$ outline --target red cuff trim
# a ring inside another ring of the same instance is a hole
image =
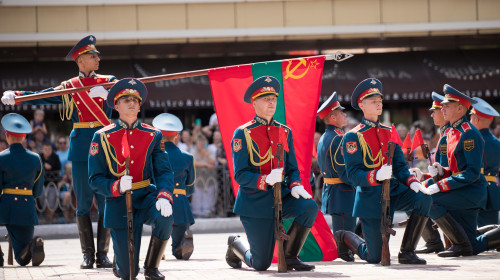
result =
[[[427,180],[431,178],[430,174],[428,173],[424,173],[423,176],[424,180]]]
[[[409,185],[413,182],[419,182],[419,181],[416,177],[412,175],[413,176],[409,176],[406,183],[408,187],[409,186],[411,186]]]
[[[122,195],[119,190],[119,184],[120,180],[116,180],[112,185],[111,188],[111,192],[114,197],[118,197]]]
[[[267,186],[266,181],[267,175],[263,175],[259,176],[259,177],[257,181],[257,188],[260,190],[265,191],[267,190]]]
[[[163,190],[159,192],[157,196],[157,199],[161,198],[165,198],[169,200],[172,204],[173,206],[173,200],[172,195],[167,191]]]
[[[367,173],[367,179],[368,183],[372,186],[374,186],[378,185],[377,181],[376,180],[376,172],[377,172],[376,170],[372,170]]]
[[[22,91],[14,91],[17,97],[18,96],[23,96],[24,95]],[[17,101],[16,100],[15,105],[21,104],[21,102]]]
[[[443,177],[444,178],[450,177],[452,174],[451,170],[449,169],[451,168],[443,167],[444,174]]]
[[[448,180],[442,179],[444,180],[441,180],[437,183],[441,191],[441,192],[445,192],[451,190],[451,189],[448,183]]]
[[[294,182],[290,184],[289,189],[292,189],[293,187],[301,185],[302,184],[298,181],[294,181]]]
[[[421,183],[425,188],[427,188],[429,187],[429,180],[428,179],[424,181]]]

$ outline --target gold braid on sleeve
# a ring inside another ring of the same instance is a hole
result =
[[[341,163],[337,162],[336,157],[339,151],[343,144],[343,140],[345,140],[342,138],[340,143],[337,148],[334,155],[333,160],[336,162],[334,163],[340,166],[344,166],[345,164],[346,163]],[[336,173],[338,171],[335,168],[335,166],[332,161],[332,164],[332,165]],[[332,160],[331,147],[330,148],[330,154],[331,160]],[[332,143],[333,145],[333,141],[332,139]],[[337,137],[339,136],[334,136]]]
[[[60,118],[62,121],[66,120],[70,120],[73,113],[74,107],[74,100],[69,94],[65,94],[61,96],[62,100],[62,104],[59,105],[59,112]],[[64,81],[61,85],[63,89],[66,89],[65,83]]]

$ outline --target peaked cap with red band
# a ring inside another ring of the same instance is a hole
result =
[[[428,109],[430,110],[441,109],[442,107],[442,106],[441,102],[444,100],[444,96],[441,95],[433,91],[432,93],[432,97],[433,101],[431,108]]]
[[[94,35],[90,35],[82,39],[73,47],[65,58],[67,61],[76,60],[78,56],[83,55],[81,54],[101,53],[95,48],[96,43],[96,39]]]
[[[110,90],[106,101],[108,106],[111,108],[113,108],[119,98],[127,96],[131,96],[135,97],[140,100],[140,104],[142,105],[146,99],[147,95],[147,90],[145,85],[140,81],[136,79],[130,78],[120,79],[115,85],[112,86]]]
[[[440,103],[444,104],[453,102],[457,102],[463,105],[467,108],[469,109],[471,105],[471,104],[475,104],[478,102],[467,95],[459,91],[447,84],[445,84],[443,88],[444,95],[445,93],[444,100]]]
[[[174,115],[172,114],[166,113],[162,113],[154,118],[152,122],[152,124],[155,128],[160,129],[163,135],[166,136],[173,136],[178,134],[183,129],[183,125],[180,119]]]
[[[500,116],[500,114],[488,103],[482,99],[478,97],[474,97],[473,100],[477,101],[477,103],[472,105],[473,109],[471,110],[471,114],[475,114],[478,116],[488,119],[492,119],[496,117]]]
[[[16,113],[10,113],[5,115],[4,115],[1,120],[1,124],[4,129],[6,133],[16,137],[23,137],[32,132],[32,128],[29,122],[23,116]]]
[[[319,118],[323,119],[325,117],[331,112],[335,110],[344,110],[345,108],[341,106],[339,102],[338,101],[338,97],[336,93],[337,92],[333,92],[331,96],[321,105],[317,112]]]
[[[244,101],[247,103],[252,103],[256,99],[260,97],[268,96],[269,95],[273,95],[278,96],[280,91],[281,86],[279,80],[271,76],[262,76],[254,81],[247,89],[244,95]]]
[[[382,83],[378,79],[374,78],[368,78],[359,83],[354,90],[351,99],[351,104],[353,108],[357,110],[361,110],[358,104],[364,100],[364,99],[376,96],[383,96],[382,91]]]

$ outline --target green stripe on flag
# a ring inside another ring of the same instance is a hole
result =
[[[272,76],[279,80],[281,87],[280,92],[278,98],[278,102],[275,114],[274,115],[274,119],[279,122],[286,125],[286,119],[284,99],[283,83],[282,68],[282,61],[273,61],[267,62],[255,63],[251,65],[253,78],[254,80],[263,76]]]

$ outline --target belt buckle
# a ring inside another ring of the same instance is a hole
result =
[[[94,128],[95,126],[94,122],[89,122],[89,126],[90,128]]]

